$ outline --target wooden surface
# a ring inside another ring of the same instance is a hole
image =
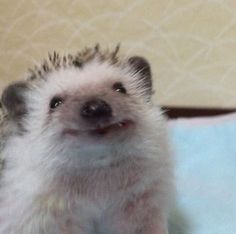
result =
[[[179,107],[164,106],[162,109],[163,109],[168,117],[172,119],[175,118],[182,118],[199,117],[214,116],[226,114],[234,112],[236,112],[236,109],[227,109],[209,108],[205,108]]]

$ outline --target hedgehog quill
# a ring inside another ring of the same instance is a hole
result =
[[[100,49],[98,45],[92,48],[87,48],[74,55],[61,56],[57,53],[49,54],[48,58],[40,65],[30,70],[30,74],[26,80],[11,84],[2,92],[1,125],[1,154],[4,159],[4,165],[1,173],[0,196],[0,234],[167,234],[167,218],[173,192],[172,160],[166,127],[166,121],[161,110],[152,104],[151,98],[153,90],[151,69],[147,60],[140,56],[126,57],[119,55],[118,46],[114,51]]]

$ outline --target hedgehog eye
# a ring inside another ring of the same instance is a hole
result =
[[[55,109],[60,105],[63,103],[63,99],[61,97],[57,96],[55,96],[55,98],[54,96],[50,102],[50,109]]]
[[[115,83],[114,83],[112,88],[113,88],[114,91],[119,92],[124,94],[128,93],[127,92],[122,83],[121,82],[117,82]]]

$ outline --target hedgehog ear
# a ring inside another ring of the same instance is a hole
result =
[[[133,56],[128,59],[128,62],[132,69],[139,75],[141,82],[141,84],[145,91],[146,97],[147,95],[148,101],[151,97],[152,93],[152,77],[150,65],[148,61],[145,58],[137,56]]]
[[[25,93],[28,89],[28,86],[26,82],[16,82],[18,83],[14,83],[5,88],[2,94],[1,101],[1,102],[3,106],[7,111],[10,117],[14,118],[14,119],[22,117],[23,115],[27,113],[25,99]]]

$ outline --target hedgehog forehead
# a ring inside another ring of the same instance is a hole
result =
[[[124,80],[127,75],[122,68],[112,66],[107,63],[91,63],[86,65],[83,69],[74,68],[74,67],[63,69],[56,71],[48,75],[47,82],[43,82],[43,85],[41,86],[41,90],[44,94],[41,95],[45,97],[50,97],[53,95],[59,95],[60,93],[80,91],[81,90],[92,87],[96,90],[96,87],[101,87],[109,82],[115,82],[119,80]]]

